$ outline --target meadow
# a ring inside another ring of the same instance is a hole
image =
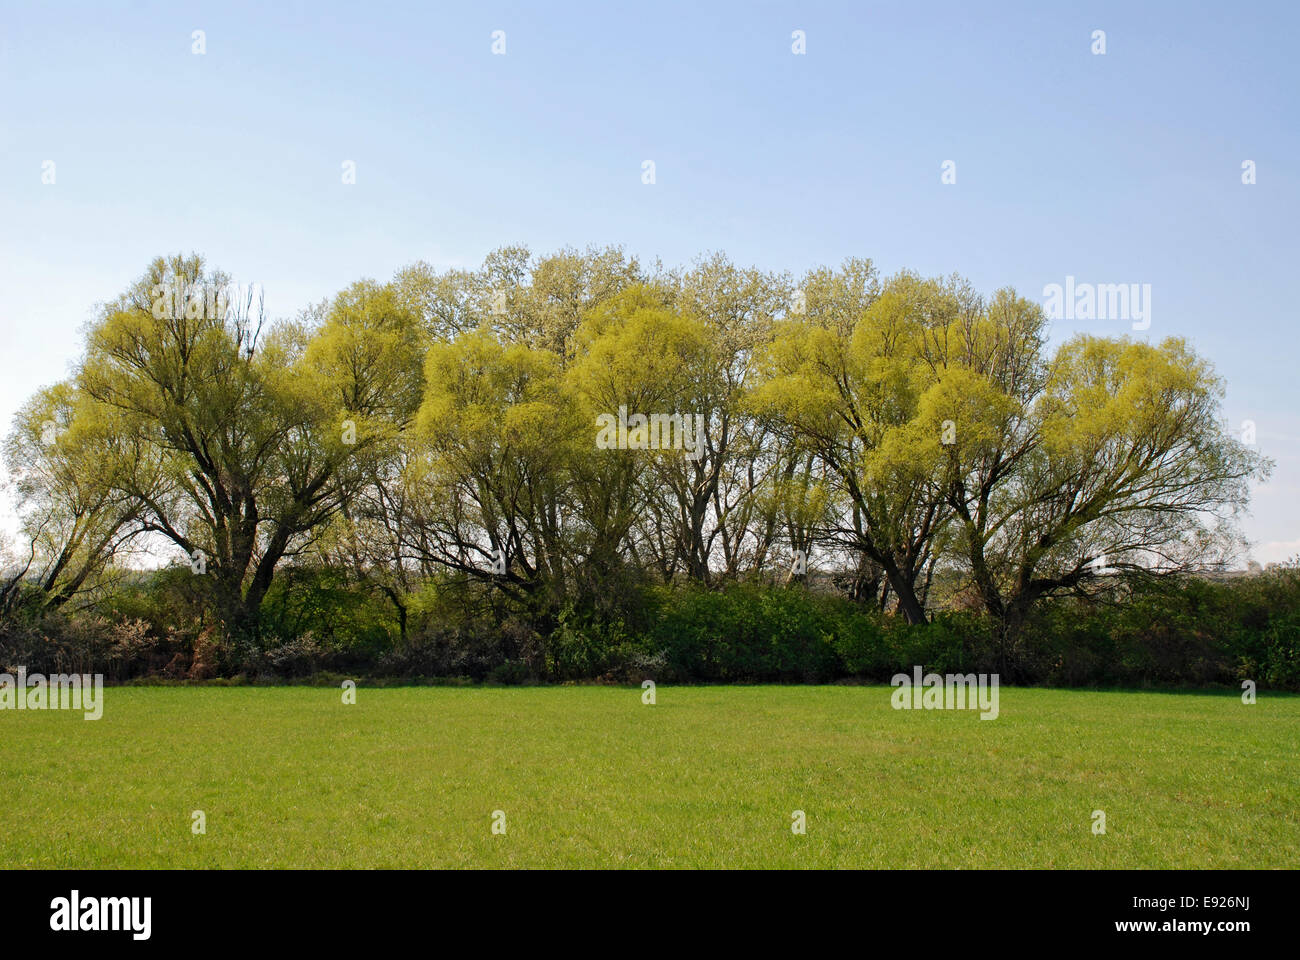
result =
[[[329,687],[118,687],[106,689],[103,719],[90,721],[71,711],[0,712],[0,868],[660,867],[665,868],[1218,868],[1295,867],[1300,861],[1300,696],[1264,693],[1250,706],[1235,693],[1170,693],[1002,688],[999,717],[985,722],[973,711],[893,710],[888,686],[660,686],[653,706],[632,686],[358,688],[354,705]],[[791,831],[793,811],[804,811],[806,834]],[[1105,812],[1106,833],[1093,833],[1093,812]],[[504,813],[505,834],[492,832],[494,810]],[[203,811],[204,833],[193,832],[194,811]]]

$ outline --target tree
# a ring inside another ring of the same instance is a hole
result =
[[[23,583],[34,587],[40,608],[55,609],[95,582],[137,533],[142,501],[125,490],[132,486],[156,492],[160,482],[155,458],[124,432],[111,412],[97,410],[73,383],[63,382],[39,392],[20,410],[6,445],[6,462],[20,505],[21,528],[28,543],[25,560],[7,578],[0,604],[10,608],[19,601]]]
[[[836,579],[851,595],[920,624],[928,614],[932,582],[955,583],[1011,635],[1038,600],[1066,593],[1090,595],[1123,578],[1161,576],[1216,561],[1235,543],[1234,515],[1269,464],[1226,433],[1219,421],[1223,384],[1186,343],[1077,337],[1050,352],[1042,308],[1006,289],[984,298],[958,277],[927,279],[905,272],[883,281],[866,259],[811,271],[798,282],[709,256],[685,271],[646,270],[615,247],[534,258],[524,247],[495,250],[478,270],[440,272],[416,263],[385,284],[362,279],[289,321],[267,323],[256,297],[231,297],[229,280],[194,256],[158,260],[90,325],[85,356],[72,379],[38,393],[21,412],[5,448],[29,544],[0,583],[0,608],[27,596],[53,608],[102,581],[125,550],[167,543],[185,553],[230,638],[259,642],[261,603],[281,566],[307,554],[386,594],[405,638],[409,596],[430,578],[484,586],[469,593],[527,613],[545,634],[569,607],[617,616],[618,597],[645,576],[710,583],[757,574],[798,575],[795,556],[818,553],[846,567]],[[611,422],[629,428],[610,444]]]
[[[808,313],[782,322],[767,353],[767,380],[755,391],[754,404],[783,424],[789,441],[805,444],[835,477],[849,510],[826,533],[864,555],[882,570],[900,611],[911,624],[925,621],[919,581],[934,556],[934,539],[947,521],[948,508],[936,495],[933,468],[910,455],[917,438],[918,403],[932,376],[920,353],[925,337],[960,307],[953,289],[903,273],[877,291],[870,265],[851,262],[840,273],[820,273],[806,279],[802,288]]]
[[[702,535],[709,505],[705,476],[706,440],[696,427],[708,418],[698,379],[710,368],[712,350],[707,329],[697,318],[673,309],[661,288],[638,284],[590,310],[577,333],[579,357],[570,372],[570,381],[581,400],[589,431],[583,459],[589,463],[585,484],[579,490],[585,509],[607,550],[636,526],[665,577],[680,568],[696,579],[707,582],[707,548]],[[624,418],[628,421],[625,448],[597,449],[597,424],[604,418]]]
[[[414,321],[394,318],[397,308],[381,299],[373,310],[356,308],[375,294],[367,287],[340,298],[316,344],[304,326],[287,322],[268,328],[251,295],[234,302],[221,295],[232,288],[226,275],[206,273],[199,257],[157,259],[138,283],[106,308],[89,332],[87,354],[76,379],[81,390],[116,421],[118,433],[157,459],[165,484],[145,484],[129,472],[119,476],[117,489],[140,504],[139,529],[177,545],[197,572],[210,577],[217,610],[229,635],[246,641],[257,640],[260,606],[280,561],[296,553],[343,506],[363,472],[359,460],[387,437],[375,423],[392,414],[393,401],[384,378],[392,361],[380,347],[392,329]]]
[[[765,419],[746,408],[745,401],[757,377],[758,350],[771,338],[774,319],[789,303],[789,280],[754,269],[739,268],[721,254],[714,254],[676,278],[671,290],[676,310],[699,321],[709,348],[683,369],[688,376],[682,396],[683,408],[703,415],[702,456],[691,460],[673,458],[660,460],[662,481],[672,495],[677,541],[682,560],[690,574],[708,583],[715,564],[727,577],[737,577],[744,566],[761,566],[773,544],[775,516],[761,512],[766,504],[759,494],[780,469],[784,451]]]
[[[973,579],[988,613],[1015,625],[1038,599],[1064,592],[1085,594],[1116,574],[1152,576],[1188,571],[1232,541],[1232,522],[1248,498],[1248,482],[1266,475],[1271,465],[1226,432],[1220,419],[1221,381],[1182,339],[1168,338],[1158,345],[1080,335],[1060,347],[1049,366],[1032,361],[963,369],[968,420],[961,412],[952,457],[948,500],[958,516]],[[986,318],[1007,346],[1016,343],[1016,330],[1030,331],[1026,343],[1037,342],[1037,335],[1014,319],[1027,311],[1004,296]],[[952,401],[936,404],[936,409],[958,410]]]
[[[546,350],[502,344],[484,329],[429,348],[425,370],[427,388],[417,421],[418,436],[427,454],[412,464],[410,482],[424,487],[429,507],[417,529],[408,533],[408,547],[420,549],[426,559],[472,578],[493,583],[518,600],[534,604],[544,613],[552,607],[551,596],[562,588],[568,555],[566,518],[567,464],[580,427],[559,375],[559,357]]]

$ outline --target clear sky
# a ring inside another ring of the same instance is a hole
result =
[[[1053,334],[1186,335],[1228,381],[1225,412],[1235,429],[1253,420],[1260,449],[1278,462],[1273,480],[1256,490],[1246,529],[1262,562],[1300,554],[1300,374],[1296,371],[1300,118],[1300,3],[1152,3],[710,3],[22,3],[0,0],[0,416],[6,428],[22,399],[66,373],[94,303],[119,293],[158,254],[196,251],[243,283],[262,283],[272,315],[287,315],[363,276],[382,279],[418,258],[440,266],[474,266],[493,247],[523,242],[537,252],[616,243],[637,256],[676,265],[718,249],[744,264],[795,271],[865,255],[887,272],[963,273],[985,292],[1007,284],[1038,300],[1050,283],[1150,283],[1150,329],[1135,334],[1126,320],[1058,321]],[[1242,184],[1242,162],[1254,161],[1257,183]],[[356,184],[342,184],[343,162],[356,163]],[[1105,30],[1105,55],[1093,54],[1093,31]],[[793,31],[805,31],[806,54],[793,53]],[[643,161],[655,163],[655,184],[642,183]],[[941,182],[944,161],[955,163],[956,183]],[[204,30],[206,53],[194,54],[193,31]],[[496,30],[505,32],[505,55],[492,53]]]

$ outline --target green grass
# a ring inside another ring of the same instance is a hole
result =
[[[891,710],[888,687],[659,687],[657,705],[642,706],[640,690],[603,687],[359,689],[351,706],[332,688],[112,688],[98,722],[71,712],[0,712],[0,866],[7,867],[1196,867],[1293,867],[1300,862],[1300,697],[1263,695],[1249,707],[1235,695],[1001,689],[1001,717],[981,722],[976,712]],[[492,811],[506,812],[506,836],[490,834]],[[806,811],[807,835],[790,831],[793,810]],[[206,836],[190,832],[193,810],[206,812]],[[1105,810],[1107,834],[1093,835],[1091,813]]]

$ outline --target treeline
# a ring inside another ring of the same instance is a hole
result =
[[[495,632],[502,650],[463,670],[469,676],[514,663],[533,676],[599,675],[599,655],[654,634],[647,610],[747,596],[760,585],[814,580],[834,591],[759,590],[754,603],[842,604],[885,634],[908,625],[917,636],[957,615],[988,633],[1006,668],[1050,600],[1090,603],[1223,563],[1237,546],[1233,519],[1268,464],[1221,423],[1222,382],[1185,342],[1080,336],[1049,350],[1043,309],[1008,289],[984,297],[958,278],[880,277],[869,261],[851,260],[798,277],[738,267],[719,254],[683,270],[643,265],[614,248],[541,257],[511,247],[491,254],[479,270],[439,272],[417,263],[384,284],[364,279],[291,319],[267,320],[255,295],[193,256],[160,259],[93,319],[72,376],[32,397],[17,417],[5,451],[24,530],[0,581],[0,612],[11,638],[98,616],[162,642],[170,632],[193,632],[185,673],[267,671],[325,641],[309,610],[287,619],[278,601],[305,577],[320,587],[336,581],[359,611],[384,608],[383,628],[350,635],[356,656],[377,665],[418,647],[412,623],[436,609],[445,629]],[[132,619],[122,605],[144,578],[175,606]],[[557,652],[579,634],[596,651],[571,670]],[[176,566],[144,577],[139,553],[172,557]]]

